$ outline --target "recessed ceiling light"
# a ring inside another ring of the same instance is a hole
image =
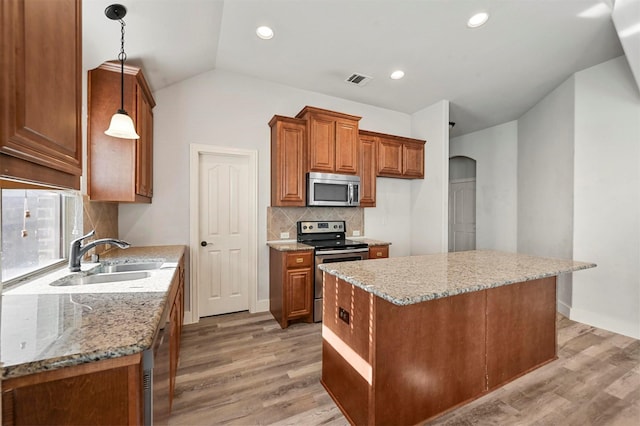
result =
[[[261,26],[256,29],[256,33],[259,38],[266,40],[270,39],[274,36],[274,32],[273,31],[270,27],[266,26]]]
[[[391,73],[390,78],[396,80],[403,78],[405,74],[402,70],[396,70]]]
[[[485,24],[489,18],[489,14],[485,12],[481,12],[474,15],[468,20],[467,25],[470,28],[476,28],[481,26]]]

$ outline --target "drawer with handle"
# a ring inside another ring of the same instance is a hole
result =
[[[313,251],[306,251],[304,252],[299,252],[291,253],[287,254],[286,261],[286,268],[310,267],[312,264],[312,259]]]
[[[387,246],[373,246],[369,248],[369,259],[377,259],[388,258],[389,256],[389,247]]]

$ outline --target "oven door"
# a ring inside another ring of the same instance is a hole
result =
[[[363,248],[361,249],[340,250],[316,251],[315,258],[314,300],[314,322],[318,322],[322,321],[322,309],[323,287],[323,272],[317,267],[323,263],[328,263],[352,261],[364,260],[368,259],[368,248]]]

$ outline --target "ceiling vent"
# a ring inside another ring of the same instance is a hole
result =
[[[345,82],[359,86],[365,86],[373,78],[362,74],[354,73],[348,77],[345,81]]]

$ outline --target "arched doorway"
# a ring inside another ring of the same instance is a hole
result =
[[[448,252],[472,250],[476,249],[476,161],[471,158],[463,156],[456,156],[449,159],[449,210],[448,215],[449,240]]]

